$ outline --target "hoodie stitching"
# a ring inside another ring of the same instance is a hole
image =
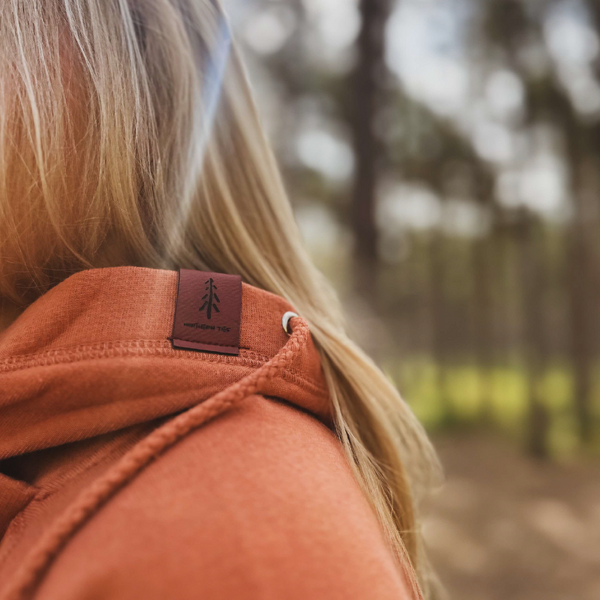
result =
[[[310,333],[306,321],[298,317],[291,336],[285,346],[267,363],[257,370],[208,399],[172,419],[152,432],[131,449],[112,467],[81,492],[38,541],[18,568],[13,579],[5,590],[2,600],[24,600],[31,597],[56,556],[78,530],[112,497],[157,457],[196,429],[225,412],[236,404],[254,395],[258,394],[266,381],[279,375],[295,354],[305,344]]]
[[[173,350],[170,346],[159,344],[153,346],[141,345],[136,341],[115,344],[110,342],[93,347],[87,346],[77,347],[40,354],[35,354],[7,359],[4,365],[0,363],[0,372],[10,372],[33,367],[74,362],[81,360],[129,355],[145,355],[159,354],[181,359],[202,360],[215,363],[222,362],[233,364],[244,364],[248,361],[250,366],[256,366],[257,362],[265,362],[269,359],[262,360],[251,357],[233,357],[210,354],[201,355],[197,353],[190,353],[183,350]]]
[[[157,356],[187,360],[200,360],[216,363],[223,362],[236,366],[260,367],[268,362],[271,358],[242,347],[243,356],[224,356],[213,354],[192,353],[181,350],[174,350],[169,343],[159,340],[146,340],[142,339],[100,343],[93,345],[82,345],[54,349],[43,353],[25,355],[7,358],[0,362],[0,374],[22,370],[29,368],[72,363],[90,359],[112,358],[116,356],[138,355]],[[327,389],[311,378],[291,367],[287,367],[281,371],[286,379],[310,386],[314,391],[327,394]]]
[[[91,344],[79,344],[59,347],[44,351],[9,357],[0,361],[0,368],[4,368],[5,365],[12,366],[43,358],[87,352],[88,351],[95,351],[137,348],[142,349],[153,349],[160,348],[177,352],[187,352],[183,350],[174,350],[169,342],[165,340],[155,339],[142,339],[120,340],[113,340]],[[262,356],[245,347],[240,347],[240,349],[258,356]],[[209,355],[214,359],[217,355]]]

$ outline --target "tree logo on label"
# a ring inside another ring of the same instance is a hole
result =
[[[206,286],[205,288],[206,294],[202,298],[204,301],[203,305],[200,307],[199,311],[203,311],[206,310],[207,319],[211,319],[213,310],[219,313],[220,311],[217,305],[220,301],[216,291],[218,287],[214,284],[214,280],[211,278],[205,282]]]

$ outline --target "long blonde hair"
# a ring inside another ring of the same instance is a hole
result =
[[[287,298],[307,320],[321,354],[333,406],[337,432],[356,477],[370,501],[391,544],[399,556],[408,556],[416,569],[425,594],[429,586],[429,570],[425,562],[415,508],[415,494],[436,467],[435,454],[415,417],[385,376],[346,335],[338,300],[305,253],[273,154],[263,134],[244,71],[218,0],[4,0],[0,5],[0,307],[25,306],[67,276],[81,269],[125,264],[168,269],[191,268],[242,274],[244,281]]]

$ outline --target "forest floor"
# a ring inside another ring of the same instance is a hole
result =
[[[600,464],[552,464],[526,457],[510,442],[480,433],[453,432],[434,438],[447,477],[443,487],[428,499],[425,508],[424,531],[431,559],[451,598],[457,600],[600,600]]]

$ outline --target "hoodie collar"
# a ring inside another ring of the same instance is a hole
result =
[[[0,337],[0,459],[92,437],[180,412],[205,400],[260,367],[282,349],[289,338],[281,324],[282,314],[294,309],[285,299],[243,283],[239,357],[174,349],[170,341],[177,293],[178,272],[134,267],[116,267],[82,271],[61,282],[31,305]],[[330,426],[331,420],[328,396],[319,355],[310,338],[305,347],[291,357],[289,365],[277,379],[266,382],[263,394],[282,398],[313,414]]]

